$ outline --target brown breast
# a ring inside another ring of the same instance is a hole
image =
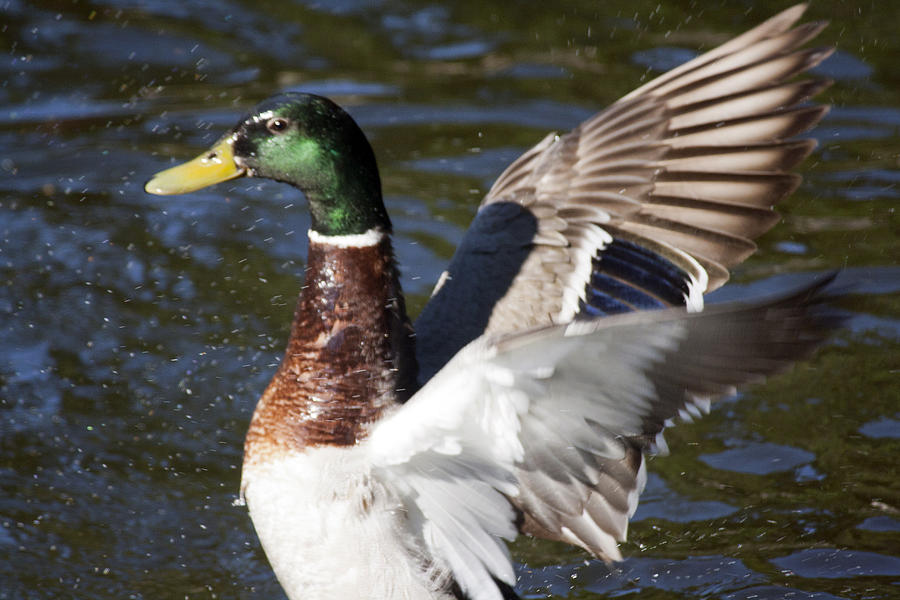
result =
[[[353,445],[365,436],[366,428],[389,406],[406,400],[412,393],[416,375],[412,328],[406,315],[389,237],[385,235],[381,242],[373,246],[344,248],[324,243],[310,242],[306,281],[299,297],[284,359],[258,403],[245,440],[245,464],[287,452],[320,445]]]

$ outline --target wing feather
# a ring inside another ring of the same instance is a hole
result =
[[[760,379],[809,354],[840,321],[822,303],[820,292],[829,279],[787,297],[755,304],[717,305],[695,314],[680,308],[629,313],[601,319],[586,319],[498,336],[484,335],[468,345],[406,403],[374,425],[362,448],[369,454],[377,476],[396,489],[431,555],[449,566],[462,591],[475,600],[498,600],[500,593],[492,579],[514,584],[514,574],[502,539],[514,539],[517,530],[578,545],[606,560],[621,559],[615,542],[623,540],[645,480],[643,454],[665,446],[659,434],[667,422],[677,417],[689,420],[708,410],[709,401],[731,391],[734,386]]]
[[[802,104],[829,85],[827,80],[793,78],[823,61],[832,51],[827,48],[802,48],[826,26],[820,22],[795,25],[806,7],[800,4],[777,15],[752,30],[654,79],[564,135],[550,134],[514,162],[494,183],[434,294],[416,323],[421,378],[424,382],[465,345],[483,333],[500,334],[542,325],[565,323],[578,316],[594,316],[673,305],[701,310],[703,294],[724,284],[729,270],[757,249],[752,240],[772,227],[779,218],[771,207],[795,190],[801,178],[788,172],[813,150],[813,140],[789,140],[816,125],[828,108]],[[659,294],[647,284],[645,264],[627,263],[629,256],[655,263],[669,288],[685,287],[679,295]],[[497,290],[486,298],[479,293],[487,288]]]

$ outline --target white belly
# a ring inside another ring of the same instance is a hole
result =
[[[277,578],[291,600],[344,600],[351,599],[394,600],[445,600],[453,597],[434,589],[443,583],[435,565],[427,572],[420,538],[410,528],[406,514],[396,496],[368,472],[357,449],[324,447],[266,464],[245,468],[243,476],[244,494],[254,526]]]

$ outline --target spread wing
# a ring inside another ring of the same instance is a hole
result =
[[[502,538],[513,539],[519,526],[538,528],[550,537],[579,545],[605,560],[621,559],[615,541],[623,539],[643,484],[643,451],[653,451],[664,422],[683,412],[698,412],[701,397],[708,400],[778,370],[810,352],[836,323],[832,314],[816,298],[822,283],[789,297],[755,305],[718,305],[696,314],[677,308],[582,320],[499,336],[482,336],[464,348],[409,401],[375,425],[361,448],[370,455],[376,474],[402,498],[411,527],[423,538],[432,555],[449,567],[464,592],[474,600],[499,599],[492,577],[513,585],[515,576]]]
[[[563,136],[549,135],[508,167],[495,182],[416,325],[421,381],[426,381],[463,346],[483,333],[493,334],[570,321],[577,316],[595,316],[677,305],[700,311],[703,294],[722,285],[728,277],[728,268],[744,260],[756,247],[752,240],[773,226],[779,217],[771,207],[799,186],[800,176],[788,172],[812,151],[814,140],[790,140],[818,122],[827,108],[801,104],[829,84],[811,79],[793,78],[823,61],[832,49],[800,49],[823,29],[823,22],[794,26],[806,7],[801,4],[783,12],[750,31],[653,80]]]

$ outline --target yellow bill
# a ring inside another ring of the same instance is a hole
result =
[[[152,194],[165,195],[188,193],[225,181],[245,175],[246,170],[235,164],[231,136],[226,136],[214,146],[199,156],[190,161],[160,172],[153,176],[145,185],[145,191]]]

